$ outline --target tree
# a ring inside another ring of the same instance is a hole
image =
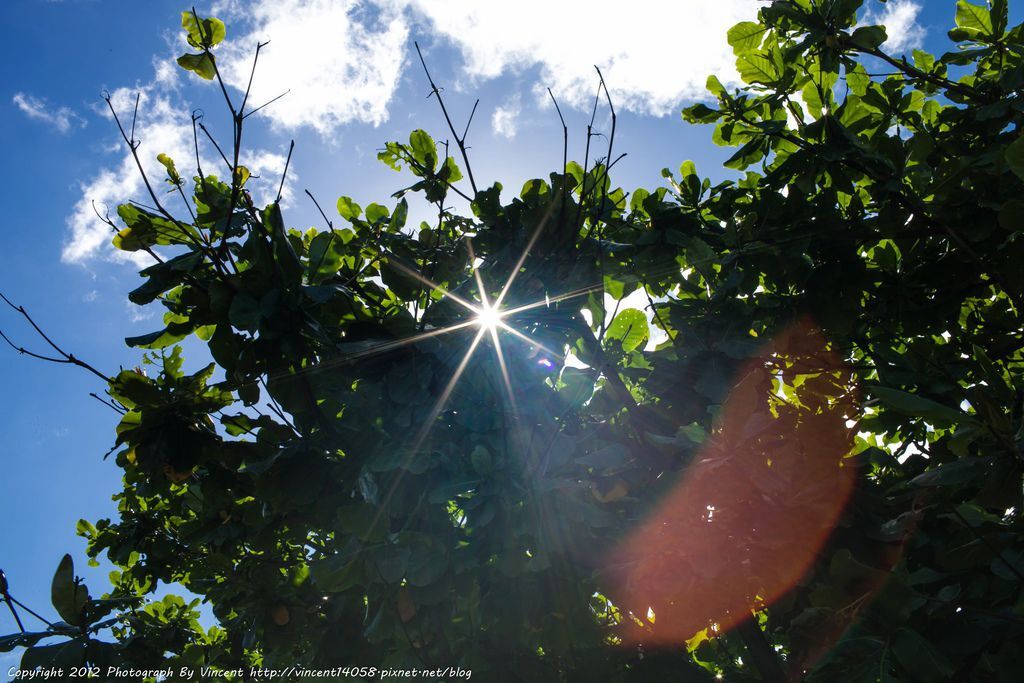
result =
[[[745,87],[731,90],[708,78],[717,105],[696,104],[682,113],[690,123],[715,124],[714,141],[739,148],[725,165],[743,176],[714,185],[686,161],[663,188],[628,193],[612,185],[614,119],[606,156],[526,183],[517,197],[503,201],[501,184],[477,188],[461,136],[450,126],[463,166],[421,129],[379,153],[383,162],[414,177],[391,207],[337,200],[346,227],[289,231],[277,203],[255,207],[236,159],[247,108],[223,90],[237,132],[225,158],[229,181],[198,171],[192,187],[164,157],[170,189],[192,199],[187,220],[171,213],[152,192],[153,209],[125,203],[114,245],[153,257],[131,301],[165,306],[164,328],[127,343],[148,350],[153,373],[124,370],[108,382],[111,401],[124,414],[117,429],[117,462],[125,470],[119,520],[80,524],[92,557],[104,553],[120,568],[109,595],[93,601],[75,581],[69,557],[57,571],[53,600],[66,625],[5,637],[2,647],[27,646],[23,667],[50,661],[154,665],[463,667],[484,680],[812,680],[1012,680],[1023,665],[1015,641],[1024,635],[1022,503],[1022,276],[1024,27],[1008,27],[1007,2],[956,3],[955,50],[938,57],[914,50],[912,61],[883,52],[884,28],[858,25],[859,0],[775,0],[728,33]],[[223,23],[185,12],[183,24],[196,51],[178,62],[205,79],[220,79],[213,48],[225,35]],[[210,601],[221,626],[201,629],[193,606],[177,598],[145,602],[158,582],[178,583]],[[214,362],[200,373],[184,375],[179,341],[190,334],[206,342]],[[421,197],[437,207],[437,223],[406,227],[409,197]],[[604,293],[620,301],[642,291],[649,306],[605,311]],[[471,216],[448,208],[455,194],[470,201]],[[113,643],[95,637],[101,626],[113,629]],[[67,638],[56,645],[35,645],[55,633]]]

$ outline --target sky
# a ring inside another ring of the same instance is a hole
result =
[[[600,65],[619,115],[615,147],[629,154],[616,168],[612,181],[628,190],[660,185],[660,171],[692,158],[704,175],[719,179],[727,153],[711,145],[711,128],[682,123],[680,109],[703,98],[705,78],[713,72],[728,84],[736,77],[725,35],[730,25],[755,17],[758,0],[505,1],[425,0],[224,0],[197,4],[198,13],[224,19],[229,37],[218,52],[232,98],[239,100],[257,42],[271,41],[261,53],[250,100],[257,105],[290,91],[247,121],[244,162],[259,177],[254,190],[265,199],[276,193],[290,140],[296,144],[284,191],[286,221],[296,229],[323,224],[304,192],[307,188],[330,212],[340,194],[385,204],[408,180],[376,161],[376,150],[422,127],[439,139],[450,138],[414,49],[417,40],[457,126],[463,127],[477,97],[480,101],[467,138],[474,172],[481,187],[500,179],[506,200],[529,178],[544,177],[561,164],[561,127],[545,89],[555,92],[570,130],[570,158],[581,158]],[[120,340],[158,328],[160,310],[133,306],[126,293],[138,285],[138,263],[112,249],[109,229],[92,210],[114,214],[118,204],[145,191],[102,98],[108,92],[121,120],[130,123],[137,93],[140,99],[135,132],[148,173],[161,179],[155,155],[169,153],[182,171],[192,165],[190,112],[200,110],[210,131],[223,135],[230,122],[217,88],[177,69],[173,59],[184,51],[179,14],[189,5],[165,0],[3,0],[0,21],[8,27],[0,54],[7,67],[0,93],[0,146],[8,160],[1,169],[5,220],[0,232],[0,292],[25,307],[56,342],[106,373],[137,365],[141,355]],[[118,469],[102,456],[112,446],[117,415],[88,395],[104,389],[93,375],[73,367],[40,363],[0,346],[0,562],[15,597],[52,619],[48,583],[63,553],[70,552],[96,595],[105,591],[107,567],[85,567],[85,542],[74,535],[75,522],[116,515],[110,496],[120,490]],[[943,52],[954,13],[954,0],[865,0],[866,21],[888,26],[890,52],[907,53],[916,46]],[[2,309],[0,327],[18,344],[42,352],[39,340],[13,310]],[[16,630],[10,614],[0,610],[0,635]],[[594,128],[606,134],[610,119],[602,109]],[[14,653],[0,656],[0,672],[16,662]],[[214,152],[207,147],[200,152],[209,170]],[[193,348],[193,367],[203,357]]]

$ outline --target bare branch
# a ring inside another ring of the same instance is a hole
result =
[[[308,189],[305,189],[305,194],[310,197],[310,198],[327,224],[331,232],[331,236],[328,245],[333,244],[335,237],[334,227],[332,222],[327,216],[316,199]],[[315,267],[310,270],[311,273],[317,273],[325,260],[327,255],[327,248],[325,248],[318,261]]]
[[[594,137],[593,126],[596,116],[597,108],[601,92],[601,86],[599,85],[596,95],[592,115],[590,122],[587,126],[587,131],[583,170],[583,182],[580,189],[580,201],[578,205],[576,221],[577,231],[582,227],[583,214],[582,213],[583,208],[586,176],[589,163],[590,140]]]
[[[204,133],[220,155],[226,166],[229,172],[233,172],[232,164],[222,150],[216,140],[201,121],[198,122],[199,127]]]
[[[550,88],[546,88],[555,107],[563,129],[563,176],[566,172],[567,164],[568,129],[557,101]]]
[[[135,131],[136,127],[138,110],[140,99],[140,92],[137,92],[134,105],[132,121],[131,134],[131,143],[132,145],[136,144],[135,139]]]
[[[31,609],[8,593],[4,595],[6,601],[17,605],[34,617],[48,626],[52,627],[54,624]],[[20,625],[20,619],[18,621]]]
[[[162,205],[145,171],[138,152],[139,143],[128,136],[113,106],[111,97],[109,93],[105,93],[104,98],[122,137],[128,145],[130,152],[148,193],[154,204],[156,211],[180,228],[182,233],[188,236],[189,240],[201,251],[206,252],[206,246],[192,238],[190,231]]]
[[[51,339],[36,323],[24,307],[13,303],[0,291],[0,297],[9,307],[23,316],[41,338],[57,353],[59,357],[52,357],[29,351],[22,347],[16,345],[0,330],[0,337],[15,350],[22,354],[49,362],[75,365],[91,372],[105,382],[109,382],[111,378],[99,371],[88,363],[77,358],[72,354],[66,352]]]
[[[457,144],[466,167],[467,174],[474,196],[478,192],[471,166],[468,157],[464,137],[460,138],[455,129],[444,102],[439,89],[433,80],[419,46],[415,41],[414,45],[432,90],[432,94],[436,96],[449,129]],[[475,104],[473,110],[475,112],[476,106]],[[472,113],[469,120],[472,121]],[[468,131],[468,123],[465,131]]]
[[[478,105],[480,101],[479,98],[475,101],[468,120],[462,136],[463,142],[466,138]]]
[[[295,144],[293,139],[291,140],[284,170],[283,171],[278,192],[274,202],[279,204],[282,195],[285,182]]]
[[[7,605],[13,616],[21,632],[25,633],[26,631],[18,613],[5,589],[2,596],[3,600]],[[2,575],[2,571],[0,571],[0,575]]]
[[[90,392],[88,396],[92,397],[104,405],[110,408],[119,414],[124,415],[126,411],[124,411],[111,402],[104,399],[94,392]]]
[[[248,113],[243,115],[243,120],[256,113],[290,93],[290,88],[282,93],[276,96],[270,100],[252,110]]]
[[[262,43],[257,42],[253,63],[248,82],[240,109],[243,114],[244,119],[244,111],[251,89],[256,69],[257,64],[261,49],[267,45],[269,41]]]
[[[303,190],[307,196],[311,199],[321,215],[324,219],[330,229],[333,231],[334,229],[332,221],[329,219],[314,196],[308,189]]]

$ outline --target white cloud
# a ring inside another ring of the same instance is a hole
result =
[[[68,107],[63,106],[56,109],[51,109],[45,100],[19,92],[14,95],[13,102],[29,118],[43,122],[51,126],[61,133],[68,133],[72,127],[85,127],[85,120]]]
[[[326,137],[343,124],[354,121],[379,125],[387,119],[389,105],[402,69],[408,32],[407,21],[399,8],[351,0],[261,0],[250,3],[229,3],[219,8],[227,12],[229,39],[219,51],[226,80],[243,91],[251,73],[253,53],[257,42],[271,41],[261,54],[250,98],[251,105],[257,106],[290,89],[289,94],[260,112],[286,128],[310,126]],[[231,27],[246,26],[246,33],[237,38],[230,35]]]
[[[174,215],[188,216],[183,200],[164,181],[167,173],[156,157],[162,153],[174,158],[178,170],[187,183],[195,174],[195,151],[190,107],[179,91],[180,82],[176,64],[168,70],[171,60],[154,61],[155,76],[150,83],[132,88],[120,88],[111,93],[111,101],[128,133],[137,93],[139,97],[138,114],[134,136],[140,143],[138,150],[140,160],[153,188],[164,207]],[[109,121],[109,138],[116,141],[106,151],[120,155],[120,161],[114,165],[100,168],[91,179],[82,183],[80,197],[66,221],[69,234],[62,251],[64,262],[81,263],[100,257],[149,265],[151,259],[145,252],[122,252],[112,248],[112,228],[97,216],[97,211],[118,223],[117,206],[131,199],[150,206],[152,202],[135,162],[118,132],[105,102],[103,112]],[[263,149],[244,150],[239,162],[253,174],[246,187],[259,205],[269,203],[276,196],[287,155]],[[204,173],[223,178],[230,175],[221,159],[207,152],[207,147],[201,139],[201,163]],[[298,176],[292,166],[282,192],[282,205],[287,205],[293,195],[292,186]],[[187,184],[185,194],[190,197]]]
[[[285,170],[288,155],[265,150],[258,150],[250,152],[243,151],[239,162],[249,169],[253,177],[246,186],[251,191],[256,206],[263,206],[273,201],[276,197],[281,177]],[[295,182],[298,178],[294,165],[288,168],[288,173],[281,194],[281,203],[284,208],[289,205],[294,195],[293,189]]]
[[[213,10],[228,23],[228,39],[217,51],[225,79],[235,88],[246,87],[257,42],[271,40],[261,54],[248,107],[258,106],[290,88],[291,92],[262,111],[279,129],[310,127],[326,138],[351,121],[378,125],[386,120],[403,68],[417,64],[410,52],[409,30],[433,34],[456,48],[466,85],[508,74],[537,73],[532,87],[541,106],[550,106],[544,89],[550,86],[562,104],[588,110],[596,90],[595,64],[601,67],[617,108],[656,116],[675,113],[682,104],[705,95],[705,78],[714,72],[727,83],[738,80],[725,33],[735,22],[754,18],[760,0],[730,0],[666,3],[656,0],[633,0],[627,9],[609,0],[521,0],[516,3],[441,0],[222,0]],[[117,110],[130,117],[136,90],[142,93],[137,133],[145,169],[157,188],[166,188],[156,154],[163,152],[175,157],[184,176],[193,158],[190,113],[180,91],[176,67],[162,59],[151,82],[136,89],[121,88],[114,93]],[[94,216],[92,202],[113,216],[117,205],[130,198],[145,199],[145,190],[133,161],[122,146],[120,161],[101,169],[82,186],[82,197],[67,220],[70,234],[62,255],[66,261],[81,262],[101,254],[109,254],[110,228]],[[254,151],[245,160],[254,174],[253,191],[262,202],[274,197],[286,155],[277,151]],[[518,95],[496,107],[491,118],[495,134],[514,137],[522,107]],[[908,0],[891,0],[890,23],[912,27],[918,6]],[[204,171],[223,175],[223,164],[204,161]],[[294,168],[289,170],[289,184],[295,180]],[[237,104],[241,94],[231,92]]]
[[[539,65],[540,69],[536,90],[540,103],[547,97],[545,88],[550,86],[560,101],[581,109],[592,103],[597,83],[594,65],[600,66],[617,107],[659,116],[674,113],[683,102],[704,96],[707,75],[716,74],[724,81],[736,81],[734,57],[726,41],[727,30],[738,21],[755,19],[758,0],[733,0],[665,2],[661,0],[634,0],[626,6],[609,0],[572,1],[520,0],[514,3],[465,0],[406,0],[437,32],[461,49],[464,73],[471,79],[492,79],[508,71],[522,71]]]
[[[496,107],[492,115],[492,129],[496,135],[502,136],[508,139],[514,138],[518,129],[518,118],[521,113],[521,106],[520,97],[517,93],[515,96],[506,101],[503,105]]]
[[[881,25],[885,26],[888,38],[884,45],[890,50],[899,51],[919,47],[923,42],[926,31],[917,21],[918,16],[922,8],[921,4],[913,0],[889,0],[879,13],[874,7],[866,13],[862,23],[869,25]]]
[[[590,105],[596,89],[595,65],[601,66],[617,106],[641,113],[659,115],[674,113],[683,102],[704,96],[706,76],[715,73],[725,81],[736,82],[733,54],[726,42],[726,30],[739,21],[755,18],[759,0],[727,0],[668,3],[658,0],[634,0],[627,9],[609,0],[572,1],[524,0],[515,3],[466,0],[256,0],[252,2],[225,0],[213,8],[227,20],[230,39],[220,48],[222,68],[230,84],[243,89],[249,77],[256,43],[271,40],[261,55],[250,102],[258,105],[291,88],[291,92],[266,110],[267,117],[287,128],[310,126],[326,137],[350,121],[380,124],[388,118],[388,108],[404,66],[416,63],[409,51],[410,24],[418,23],[421,33],[430,32],[455,45],[461,54],[461,68],[470,83],[539,67],[539,78],[535,86],[539,101],[547,107],[545,87],[551,86],[561,101],[581,109]],[[241,38],[233,35],[240,26]]]
[[[141,306],[127,300],[124,302],[129,320],[133,323],[137,323],[152,319],[156,316],[157,308]]]
[[[123,125],[130,128],[136,93],[139,97],[138,118],[134,137],[141,142],[138,153],[155,192],[164,193],[168,187],[162,180],[166,173],[156,159],[158,154],[165,153],[175,159],[181,172],[190,167],[193,159],[191,116],[187,108],[174,105],[158,81],[138,88],[119,88],[111,94],[111,101]],[[120,261],[131,257],[125,252],[115,252],[110,245],[112,234],[111,227],[99,219],[94,209],[117,220],[116,207],[132,198],[150,204],[151,200],[143,195],[145,187],[137,167],[125,144],[121,146],[121,162],[113,167],[102,168],[92,179],[82,184],[81,196],[67,220],[70,235],[63,248],[62,257],[65,262],[82,262],[99,255],[109,247],[108,255],[115,255]],[[183,208],[169,195],[160,199],[174,208]],[[111,136],[118,135],[111,122]],[[209,162],[204,162],[204,170],[209,173]],[[141,262],[141,257],[132,259]]]

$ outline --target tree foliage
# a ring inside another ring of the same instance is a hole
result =
[[[44,661],[236,666],[463,666],[484,680],[738,680],[885,681],[1014,680],[1024,663],[1016,643],[1024,634],[1022,504],[1022,290],[1024,28],[1007,26],[1007,2],[957,2],[951,52],[938,56],[915,50],[910,59],[884,52],[885,29],[857,23],[861,0],[775,0],[728,33],[744,86],[734,90],[709,77],[709,99],[682,112],[689,123],[714,125],[714,142],[737,149],[726,163],[737,179],[714,184],[687,161],[660,188],[627,193],[610,182],[611,149],[598,163],[570,164],[509,198],[500,184],[467,192],[457,161],[424,130],[386,145],[379,159],[411,180],[385,204],[337,200],[343,228],[289,230],[277,202],[255,206],[236,152],[225,179],[200,171],[190,183],[162,156],[172,191],[191,194],[188,218],[130,203],[121,206],[117,248],[154,255],[131,301],[164,306],[164,327],[127,343],[148,350],[148,371],[126,369],[110,380],[109,395],[126,411],[117,428],[116,461],[125,471],[117,519],[79,525],[93,557],[104,554],[118,567],[108,596],[92,600],[74,581],[69,557],[58,570],[53,594],[67,640],[37,646],[47,633],[9,636],[2,647],[27,646],[25,668]],[[186,12],[183,24],[196,52],[178,62],[204,78],[219,79],[213,47],[225,36],[223,23]],[[202,629],[193,603],[145,600],[159,583],[178,583],[210,603],[220,626]],[[185,375],[179,342],[192,334],[207,344],[213,364]],[[437,222],[407,226],[410,198],[437,206]],[[493,333],[475,317],[497,302],[507,311]],[[604,306],[640,291],[647,308]],[[448,207],[459,193],[472,201],[465,216]],[[238,131],[246,115],[227,101]]]

